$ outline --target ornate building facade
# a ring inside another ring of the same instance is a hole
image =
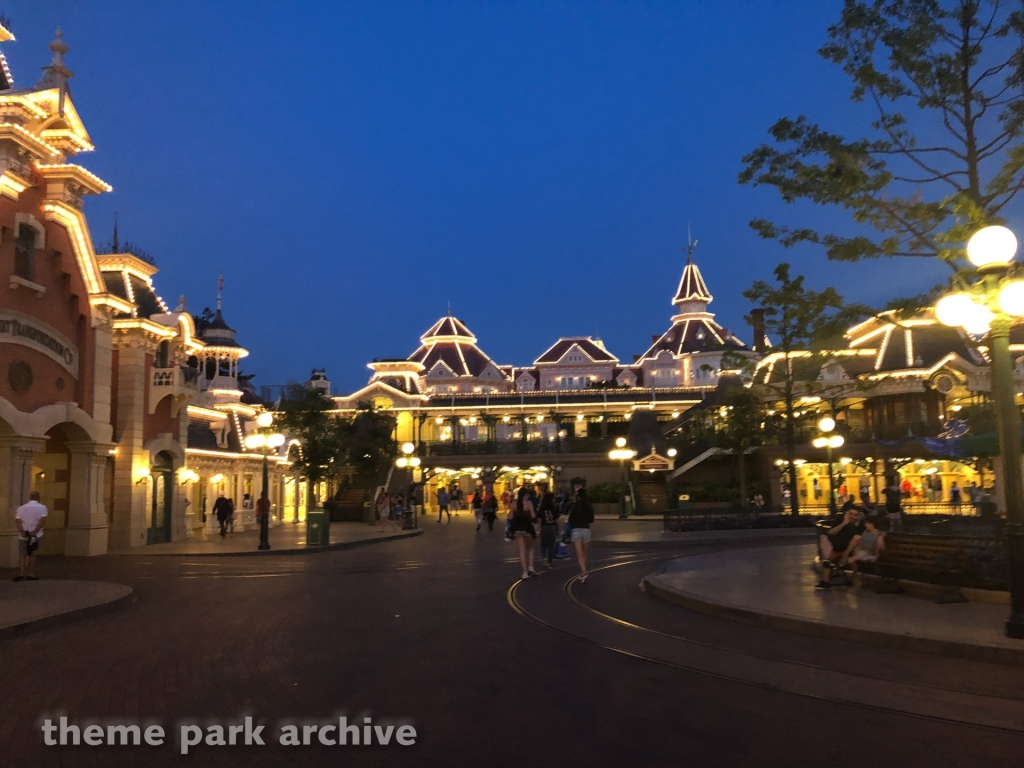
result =
[[[183,538],[202,526],[206,499],[223,490],[239,500],[260,463],[238,444],[260,406],[246,404],[237,382],[237,360],[245,354],[221,320],[200,334],[183,303],[171,312],[153,288],[156,266],[130,253],[97,254],[83,210],[83,197],[112,191],[110,186],[73,160],[94,148],[69,91],[70,72],[63,59],[68,50],[59,31],[50,46],[52,60],[35,86],[19,88],[0,53],[0,352],[0,566],[15,565],[18,556],[13,511],[37,490],[50,511],[40,551],[45,554],[90,555]],[[282,458],[275,458],[275,514],[281,516],[285,482]],[[0,25],[0,44],[14,38]]]
[[[425,469],[459,467],[461,476],[472,476],[479,469],[538,465],[565,477],[586,476],[595,482],[618,478],[618,468],[609,466],[606,452],[617,436],[629,435],[634,414],[641,412],[663,425],[678,419],[717,386],[726,352],[753,358],[758,354],[717,322],[707,307],[713,299],[693,258],[688,259],[672,302],[675,309],[668,332],[655,336],[646,352],[624,363],[598,337],[561,337],[525,367],[497,363],[480,347],[478,339],[465,322],[448,314],[433,324],[420,339],[420,345],[408,358],[375,360],[369,364],[372,374],[366,387],[334,399],[340,413],[353,413],[362,401],[397,412],[396,440],[415,443]]]

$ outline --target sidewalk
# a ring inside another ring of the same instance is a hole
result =
[[[259,530],[254,530],[229,534],[223,538],[217,533],[212,534],[204,532],[181,541],[132,548],[128,550],[112,550],[109,555],[143,556],[164,555],[265,555],[277,553],[316,552],[329,551],[385,541],[390,541],[422,534],[422,517],[420,529],[402,531],[400,524],[380,530],[375,526],[352,522],[337,522],[330,525],[330,543],[325,546],[307,547],[305,523],[287,523],[270,528],[268,538],[271,549],[264,552],[257,549],[259,541]]]
[[[1024,642],[1004,637],[1003,628],[1009,610],[1007,606],[977,602],[941,605],[907,595],[882,595],[848,586],[824,591],[815,591],[816,576],[809,566],[817,552],[813,543],[753,549],[741,549],[677,558],[643,580],[647,593],[697,611],[794,632],[940,655],[1024,666]]]
[[[717,530],[681,532],[663,532],[659,523],[656,530],[640,529],[626,532],[606,533],[608,527],[603,527],[597,532],[593,540],[595,544],[615,545],[632,544],[651,546],[674,545],[682,543],[695,543],[704,544],[711,543],[769,539],[795,541],[813,540],[814,528]]]
[[[113,608],[133,600],[133,590],[128,586],[102,582],[42,579],[37,581],[16,582],[0,581],[0,639],[19,634],[29,629],[44,628]]]

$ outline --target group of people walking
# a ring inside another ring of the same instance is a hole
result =
[[[575,549],[580,570],[579,583],[587,583],[587,558],[591,537],[590,527],[594,520],[594,511],[582,486],[575,487],[571,501],[563,493],[558,498],[545,486],[535,486],[532,490],[524,486],[518,489],[513,500],[509,499],[508,520],[508,532],[517,542],[523,580],[536,576],[534,542],[540,538],[541,557],[547,568],[551,568],[556,555],[559,532],[559,520],[564,514],[568,519],[568,537]]]

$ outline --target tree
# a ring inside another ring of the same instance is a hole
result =
[[[824,388],[818,380],[821,369],[832,357],[831,350],[837,349],[846,328],[872,310],[861,305],[844,305],[842,297],[831,286],[820,292],[804,287],[804,276],[791,277],[788,264],[782,263],[774,270],[775,284],[757,280],[743,295],[756,306],[764,309],[764,329],[772,341],[772,351],[777,357],[755,384],[759,394],[782,404],[783,438],[787,452],[792,514],[799,514],[796,469],[797,412],[800,398],[819,397]],[[753,325],[755,318],[751,315],[745,319]]]
[[[203,331],[207,329],[215,318],[215,314],[210,307],[205,307],[199,315],[193,317],[196,330],[196,336],[201,335]]]
[[[851,139],[824,129],[802,117],[781,119],[769,129],[775,145],[762,145],[744,157],[739,183],[774,186],[786,202],[805,201],[847,210],[861,230],[849,236],[778,225],[759,218],[750,223],[759,234],[788,246],[807,241],[825,246],[829,259],[844,261],[897,256],[942,258],[957,272],[965,267],[963,244],[980,226],[1002,223],[1006,208],[1024,188],[1024,11],[1008,9],[1009,3],[995,0],[846,0],[840,20],[828,29],[828,41],[818,52],[824,59],[840,66],[852,81],[852,101],[870,104],[874,117],[867,136]],[[928,297],[922,296],[910,304],[922,305]]]
[[[765,438],[766,415],[764,406],[759,396],[746,387],[740,385],[728,388],[723,399],[720,414],[721,420],[713,438],[714,446],[733,451],[738,460],[738,477],[740,488],[740,502],[745,506],[748,498],[745,459],[746,451],[752,447],[764,444]]]
[[[297,441],[290,445],[288,453],[292,470],[307,480],[308,488],[308,509],[315,509],[319,505],[315,493],[315,486],[336,474],[344,463],[346,454],[343,422],[331,413],[335,406],[333,401],[320,389],[291,384],[282,402],[278,423],[289,437]]]
[[[386,411],[375,410],[370,402],[359,402],[357,406],[357,413],[349,420],[343,420],[340,429],[340,436],[345,456],[345,463],[356,470],[357,474],[375,483],[387,471],[397,454],[397,447],[392,436],[395,428],[395,418]]]

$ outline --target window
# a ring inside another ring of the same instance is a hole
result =
[[[35,229],[27,224],[20,223],[15,243],[15,265],[14,274],[26,280],[35,282],[35,254],[37,233]]]

